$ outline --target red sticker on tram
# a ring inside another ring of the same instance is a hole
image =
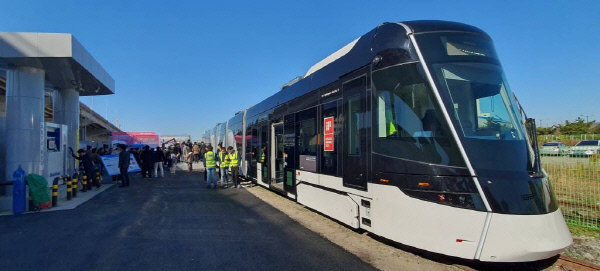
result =
[[[334,117],[327,117],[325,118],[324,119],[324,151],[334,151]]]

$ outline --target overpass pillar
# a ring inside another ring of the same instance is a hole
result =
[[[45,71],[41,69],[26,67],[9,67],[7,71],[6,81],[6,172],[5,180],[12,180],[12,173],[20,166],[25,170],[27,174],[32,173],[42,175],[43,167],[43,163],[42,154],[45,149],[45,145],[43,131],[44,119]]]
[[[67,146],[67,152],[70,146],[76,152],[78,148],[78,134],[80,123],[80,116],[79,93],[74,89],[64,89],[56,91],[56,98],[54,106],[55,122],[59,124],[63,124],[68,126],[67,137],[68,137]],[[75,169],[69,154],[66,170],[69,174],[73,174]]]

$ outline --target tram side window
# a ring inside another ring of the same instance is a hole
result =
[[[238,153],[239,156],[242,152],[243,142],[243,131],[242,124],[240,123],[238,124],[237,124],[233,130],[234,136],[233,140],[235,143],[233,146]]]
[[[255,125],[253,125],[251,129],[252,131],[252,137],[251,141],[252,141],[251,147],[252,145],[251,154],[251,161],[253,165],[256,165],[257,161],[257,157],[259,152],[260,144],[258,131],[258,127]]]
[[[258,162],[263,164],[264,165],[268,165],[269,157],[269,128],[266,123],[263,123],[261,127],[261,138],[260,147],[259,151]]]
[[[317,108],[316,107],[297,113],[298,120],[297,123],[297,134],[296,132],[297,140],[297,169],[316,172],[318,139],[317,128]]]
[[[295,114],[291,114],[284,117],[284,139],[283,137],[284,150],[285,168],[294,169],[295,165],[296,158],[295,153],[295,145],[296,147],[295,140]]]
[[[376,95],[374,106],[376,110],[376,127],[373,148],[374,152],[389,156],[445,165],[457,165],[461,164],[460,154],[453,143],[449,138],[449,132],[431,91],[427,86],[424,79],[418,71],[416,64],[404,64],[383,69],[373,73],[373,83]]]
[[[363,124],[361,122],[361,111],[360,104],[361,100],[360,93],[349,98],[348,103],[348,122],[349,126],[348,137],[348,154],[353,155],[360,155],[360,145],[361,141],[360,134],[360,128]]]
[[[321,127],[323,127],[321,136],[323,139],[323,148],[321,154],[321,167],[320,169],[321,173],[329,175],[338,175],[338,147],[342,143],[338,143],[338,139],[341,135],[342,125],[337,113],[337,101],[334,101],[321,106],[322,118]],[[328,123],[333,126],[333,135],[329,134],[325,135]],[[333,117],[333,122],[328,121]],[[333,141],[330,142],[332,137]]]

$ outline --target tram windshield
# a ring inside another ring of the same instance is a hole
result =
[[[451,101],[453,114],[464,137],[473,139],[492,140],[525,140],[525,135],[511,101],[501,69],[497,65],[478,63],[451,63],[449,64],[437,64],[433,65],[438,74],[442,86],[447,92]]]
[[[463,166],[464,164],[454,140],[452,141],[450,132],[432,92],[418,68],[418,63],[408,63],[381,69],[373,72],[373,85],[376,96],[374,107],[376,108],[376,120],[374,132],[373,151],[379,154],[394,158],[450,166]]]
[[[433,33],[418,36],[417,40],[423,49],[423,55],[428,65],[445,107],[458,134],[470,160],[476,170],[491,170],[497,172],[528,172],[532,170],[534,157],[528,142],[523,120],[517,110],[516,103],[508,85],[491,40],[485,36],[463,33]]]

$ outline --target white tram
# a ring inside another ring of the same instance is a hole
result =
[[[495,262],[517,262],[538,260],[552,257],[571,244],[572,240],[547,178],[540,165],[533,121],[525,117],[510,89],[490,37],[480,29],[460,23],[437,21],[412,21],[383,24],[345,46],[315,65],[304,75],[287,84],[277,93],[206,132],[203,137],[205,142],[236,147],[242,158],[242,175],[356,229],[362,229],[409,246],[456,257]]]

